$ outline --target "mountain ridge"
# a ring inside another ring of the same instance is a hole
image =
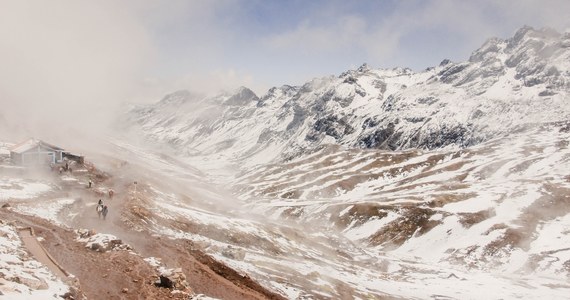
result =
[[[177,92],[167,96],[159,103],[131,110],[128,114],[132,127],[142,128],[147,139],[172,146],[175,151],[191,148],[203,155],[221,155],[230,161],[249,160],[249,165],[294,157],[307,150],[331,143],[351,148],[369,148],[395,150],[415,148],[424,149],[436,149],[449,146],[464,147],[477,144],[493,137],[506,135],[518,125],[565,120],[570,116],[570,107],[566,101],[570,87],[570,33],[561,34],[551,29],[536,29],[526,26],[517,31],[513,37],[505,40],[496,38],[489,39],[464,62],[443,61],[439,65],[417,73],[405,68],[373,69],[365,64],[354,70],[349,70],[337,76],[316,78],[300,86],[273,87],[260,97],[243,86],[233,93],[191,100],[190,93]],[[184,96],[193,105],[165,105],[176,101],[168,99]]]

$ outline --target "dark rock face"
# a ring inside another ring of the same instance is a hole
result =
[[[439,65],[441,67],[449,64],[452,63],[451,60],[447,59],[445,59],[441,61]]]
[[[357,82],[356,78],[352,76],[348,76],[344,79],[344,83],[346,83],[353,84]]]
[[[435,97],[430,96],[430,97],[419,98],[415,101],[420,104],[425,104],[430,105],[435,103],[439,101],[439,99]]]
[[[292,121],[288,124],[286,130],[289,131],[293,131],[300,127],[303,123],[305,120],[306,116],[306,112],[302,108],[297,105],[296,104],[293,108],[294,113],[294,117]]]
[[[405,137],[403,131],[397,128],[397,122],[391,122],[384,126],[380,126],[374,131],[359,138],[357,145],[362,148],[395,150],[403,148],[410,148],[433,149],[444,147],[453,144],[466,147],[481,142],[473,136],[473,128],[460,124],[452,126],[444,125],[436,130],[428,131],[418,130],[413,136]],[[407,121],[419,123],[426,121],[423,119],[412,119],[411,121],[406,119]]]
[[[395,103],[398,99],[392,95],[390,95],[384,102],[382,105],[382,109],[387,112],[392,111],[393,107]]]
[[[418,141],[418,144],[413,146],[420,148],[434,149],[443,147],[454,144],[465,147],[470,145],[474,143],[471,137],[472,129],[463,125],[459,124],[454,126],[449,126],[445,125],[441,127],[438,131],[433,131],[428,133],[426,137]]]
[[[362,126],[362,129],[370,128],[375,127],[380,123],[376,118],[377,117],[371,118],[373,117],[366,118]]]
[[[404,120],[408,121],[406,122],[415,123],[420,123],[425,121],[427,119],[424,117],[405,117]]]
[[[313,128],[314,132],[324,133],[338,140],[342,138],[345,135],[354,132],[354,128],[348,124],[345,118],[339,119],[336,115],[331,115],[324,118],[319,119],[314,123]]]
[[[366,148],[381,148],[387,140],[391,138],[394,140],[393,136],[395,132],[395,123],[390,123],[385,127],[378,129],[371,134],[367,135],[360,139],[358,143],[361,147]]]
[[[468,67],[469,67],[469,63],[462,63],[460,64],[450,64],[438,74],[439,76],[440,81],[444,82],[445,83],[451,83],[460,77],[460,73]]]

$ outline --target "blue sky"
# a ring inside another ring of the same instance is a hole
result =
[[[570,1],[555,0],[539,1],[524,0],[516,1],[497,1],[491,0],[469,1],[436,0],[420,1],[294,1],[230,1],[199,2],[173,1],[159,6],[142,7],[141,15],[156,51],[154,74],[149,74],[150,81],[159,85],[167,82],[174,88],[192,87],[196,83],[205,90],[221,88],[230,89],[240,85],[251,86],[257,93],[263,93],[267,88],[284,84],[300,84],[314,77],[337,74],[366,62],[374,68],[408,67],[417,70],[436,65],[446,57],[455,61],[464,60],[489,37],[509,38],[519,28],[526,24],[537,28],[548,26],[564,32],[570,25]]]
[[[563,31],[570,27],[570,0],[469,1],[451,0],[328,0],[272,0],[217,0],[201,1],[170,0],[166,1],[152,0],[97,1],[75,0],[34,1],[30,0],[0,0],[0,94],[25,106],[41,97],[48,107],[53,100],[81,107],[90,104],[95,108],[124,101],[157,101],[167,93],[181,89],[213,94],[221,89],[231,90],[243,85],[262,95],[270,87],[286,84],[299,85],[312,78],[338,74],[366,63],[374,68],[409,67],[417,71],[435,65],[446,58],[456,61],[464,60],[489,37],[507,38],[525,24],[538,28],[546,26]]]

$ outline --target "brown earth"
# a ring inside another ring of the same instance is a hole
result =
[[[215,260],[203,252],[194,248],[191,241],[163,239],[159,237],[145,236],[140,248],[135,247],[135,251],[142,256],[124,250],[99,252],[86,248],[84,244],[76,241],[77,234],[72,230],[60,227],[37,217],[22,215],[6,209],[0,209],[0,216],[2,220],[15,221],[17,226],[34,228],[37,236],[43,238],[42,244],[55,260],[68,272],[74,275],[79,281],[81,291],[89,299],[184,299],[182,294],[171,293],[169,289],[157,287],[154,283],[158,278],[158,273],[142,258],[152,256],[161,258],[162,262],[170,267],[181,267],[186,275],[191,288],[195,293],[223,299],[282,299],[284,298],[269,291],[258,284],[247,276],[243,276],[234,270]]]
[[[72,175],[78,182],[58,182],[64,188],[55,194],[47,196],[70,197],[76,199],[74,204],[64,209],[64,213],[73,213],[78,215],[72,220],[66,220],[66,224],[72,228],[55,224],[41,218],[19,214],[8,207],[0,209],[0,219],[15,222],[16,226],[33,228],[37,237],[43,238],[42,245],[58,264],[66,271],[76,277],[80,288],[79,294],[83,294],[89,299],[185,299],[189,297],[155,285],[159,277],[158,272],[142,258],[149,257],[159,258],[165,268],[181,268],[193,293],[223,299],[284,299],[283,297],[265,288],[253,280],[246,274],[241,274],[211,257],[190,241],[173,239],[152,235],[148,231],[132,226],[144,219],[144,204],[134,205],[125,182],[99,171],[92,165],[87,164],[85,169],[76,166]],[[84,228],[114,235],[134,248],[134,252],[123,250],[100,252],[86,248],[85,244],[77,241],[77,235],[74,229]],[[98,218],[94,210],[96,201],[101,197],[109,208],[109,214],[106,220]],[[112,198],[104,193],[111,186],[116,193]],[[87,188],[85,184],[91,178],[96,188]],[[33,201],[49,201],[49,199],[38,198]],[[53,181],[58,181],[57,174]]]

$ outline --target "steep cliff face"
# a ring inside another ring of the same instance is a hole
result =
[[[233,94],[222,94],[215,97],[201,98],[184,91],[173,93],[154,105],[136,108],[128,113],[134,126],[142,128],[147,138],[154,141],[168,144],[185,154],[220,155],[231,160],[249,158],[247,164],[263,163],[279,158],[290,158],[325,144],[337,144],[352,148],[372,148],[396,150],[409,148],[434,149],[452,145],[464,147],[476,144],[494,137],[506,135],[518,125],[564,120],[570,116],[568,93],[570,89],[570,33],[563,34],[547,29],[540,30],[524,27],[508,40],[491,38],[472,54],[468,61],[455,63],[445,59],[439,66],[419,72],[399,68],[388,70],[371,69],[366,65],[339,75],[315,79],[299,87],[285,86],[273,88],[259,98],[251,90],[242,87]]]

